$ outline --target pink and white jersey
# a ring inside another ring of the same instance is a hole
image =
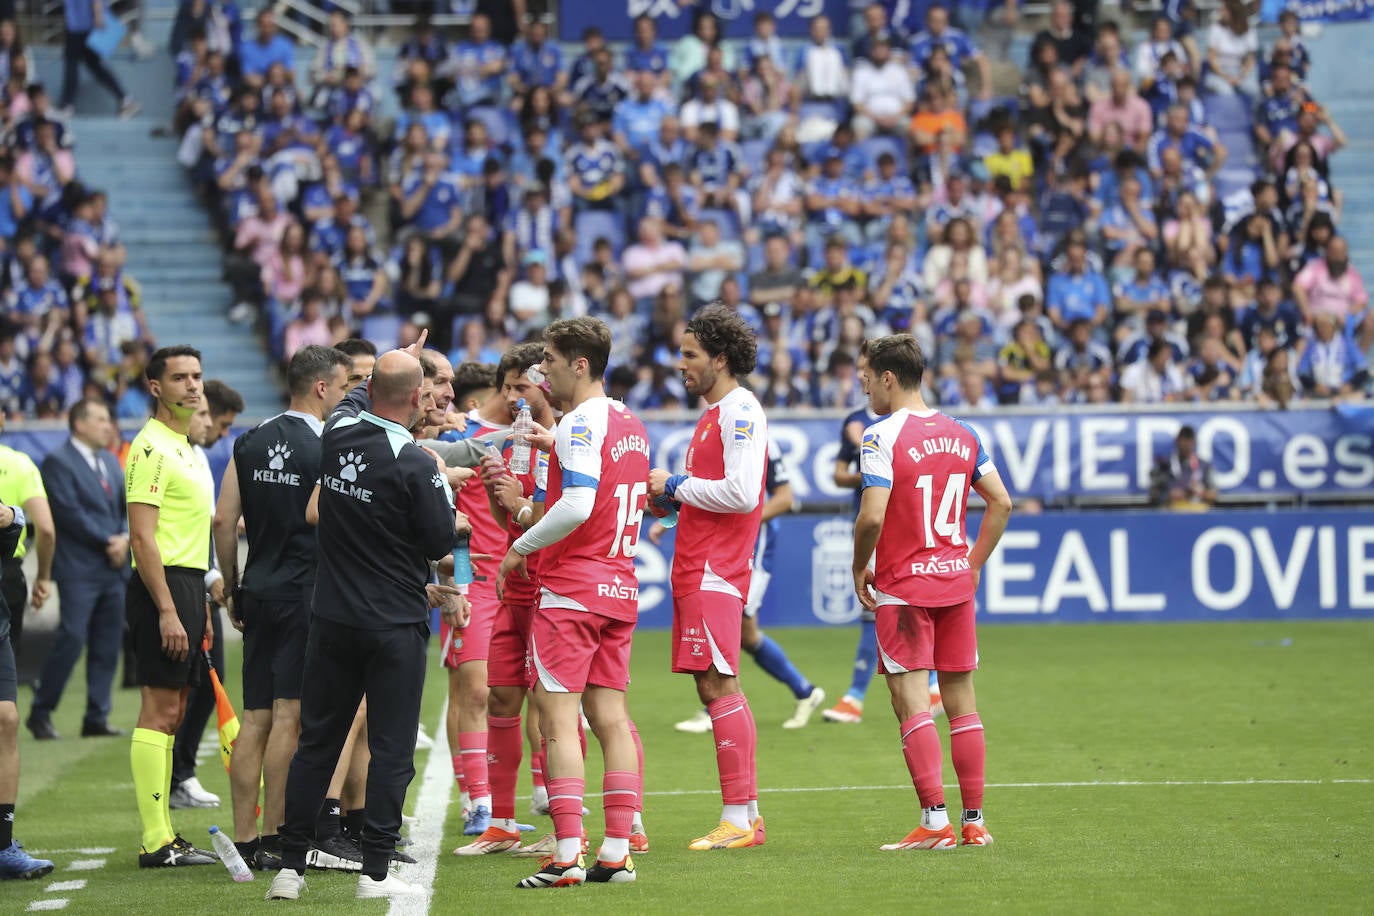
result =
[[[469,549],[473,555],[480,554],[494,558],[489,560],[473,560],[474,572],[493,588],[500,561],[506,551],[508,540],[506,531],[491,514],[487,491],[478,474],[467,481],[455,494],[455,507],[467,517],[473,526]],[[477,438],[509,429],[508,425],[494,425],[482,419],[475,410],[468,414],[467,438]]]
[[[996,470],[976,434],[964,423],[933,410],[919,414],[903,408],[867,428],[862,439],[860,462],[864,488],[881,487],[892,490],[876,553],[875,578],[878,605],[905,605],[928,608],[950,607],[970,599],[974,591],[965,526],[967,497],[973,482]]]
[[[748,593],[763,507],[769,436],[763,409],[752,393],[741,386],[707,409],[699,420],[686,456],[687,479],[678,484],[674,496],[681,504],[671,577],[672,592],[679,597],[705,591],[727,593],[743,600]]]
[[[634,563],[646,500],[650,458],[649,440],[644,425],[620,402],[601,396],[586,401],[560,420],[555,432],[555,450],[549,461],[546,503],[551,510],[566,490],[588,486],[597,492],[590,517],[565,538],[549,547],[540,567],[541,607],[592,611],[612,619],[634,621],[638,613],[638,583]]]

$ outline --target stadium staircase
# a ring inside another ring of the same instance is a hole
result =
[[[283,391],[270,368],[266,353],[252,328],[229,323],[225,316],[233,292],[221,280],[221,252],[207,213],[175,158],[178,141],[150,134],[170,116],[174,71],[166,48],[171,22],[166,0],[150,0],[148,36],[158,47],[158,54],[148,61],[131,61],[126,50],[121,50],[113,68],[127,88],[145,106],[140,116],[125,122],[114,117],[114,101],[83,72],[74,129],[79,180],[90,187],[104,189],[109,193],[111,215],[120,224],[128,252],[128,271],[141,285],[150,326],[159,344],[190,343],[202,349],[206,376],[223,380],[244,395],[248,416],[269,417],[284,404]],[[35,50],[40,77],[55,96],[61,85],[60,48],[44,47]]]
[[[1317,101],[1327,106],[1331,114],[1347,135],[1349,146],[1332,157],[1332,184],[1343,193],[1345,202],[1339,231],[1349,239],[1352,261],[1368,283],[1374,280],[1374,100],[1366,76],[1374,66],[1374,23],[1349,23],[1326,26],[1319,38],[1307,40],[1313,61],[1308,81],[1311,92]]]

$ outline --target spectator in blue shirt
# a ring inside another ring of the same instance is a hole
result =
[[[671,73],[669,69],[669,61],[670,53],[667,47],[657,40],[657,26],[653,18],[647,15],[640,15],[634,20],[633,31],[634,35],[632,44],[625,51],[625,67],[630,73],[649,72],[653,74],[663,88],[668,88],[671,84]]]
[[[1156,273],[1156,258],[1153,250],[1147,247],[1141,247],[1135,253],[1133,261],[1134,273],[1132,277],[1118,284],[1115,288],[1117,331],[1118,339],[1125,333],[1143,328],[1143,316],[1153,311],[1168,312],[1171,308],[1171,293],[1168,285]]]
[[[1319,398],[1341,398],[1361,395],[1368,376],[1368,363],[1352,340],[1338,331],[1336,318],[1330,312],[1320,312],[1313,317],[1313,335],[1298,364],[1297,373],[1307,396]]]
[[[470,26],[468,40],[455,45],[445,67],[445,73],[453,76],[458,102],[463,108],[481,105],[493,106],[499,103],[502,89],[502,77],[507,67],[507,48],[491,39],[491,21],[486,15],[479,13],[473,16]]]
[[[837,150],[830,150],[826,155],[821,173],[807,188],[805,204],[807,215],[806,238],[808,248],[814,256],[829,238],[838,236],[851,246],[863,243],[857,220],[861,211],[860,197],[856,188],[844,175],[843,162]]]
[[[1087,264],[1087,244],[1080,232],[1069,237],[1066,249],[1067,256],[1065,270],[1050,275],[1046,296],[1047,313],[1059,331],[1067,330],[1076,319],[1086,320],[1093,329],[1096,338],[1105,339],[1111,301],[1110,292],[1105,278]]]
[[[536,18],[527,25],[525,39],[511,48],[509,83],[515,95],[521,95],[534,86],[542,86],[550,89],[557,95],[562,94],[568,85],[568,76],[563,71],[563,55],[557,45],[548,41],[548,28],[546,23]]]
[[[253,39],[243,42],[239,50],[240,75],[246,84],[256,89],[264,84],[267,72],[272,63],[280,62],[290,70],[294,64],[294,47],[291,41],[279,33],[272,8],[268,5],[259,11],[256,18],[257,34]]]
[[[1219,170],[1226,160],[1227,150],[1219,143],[1214,143],[1206,135],[1189,127],[1189,113],[1187,107],[1181,104],[1175,104],[1169,108],[1165,118],[1165,126],[1153,134],[1147,146],[1147,161],[1150,171],[1157,179],[1163,175],[1164,169],[1162,159],[1163,151],[1176,148],[1185,163],[1205,173],[1209,178]]]
[[[34,203],[33,196],[15,171],[13,157],[7,155],[0,155],[0,238],[7,249],[12,242],[20,225],[26,218]]]
[[[1237,323],[1240,334],[1245,346],[1252,350],[1259,348],[1260,331],[1268,330],[1275,334],[1275,345],[1287,348],[1296,347],[1300,342],[1302,319],[1295,305],[1290,301],[1284,299],[1282,288],[1276,280],[1264,279],[1259,282],[1255,303],[1241,314]]]
[[[101,57],[89,47],[87,41],[91,33],[105,29],[107,15],[103,0],[63,0],[65,32],[63,55],[63,83],[60,106],[69,116],[72,112],[78,85],[78,67],[84,65],[96,80],[116,97],[119,103],[119,117],[128,119],[138,112],[141,106],[132,97],[128,96],[116,77],[109,71]]]
[[[598,26],[589,26],[582,31],[581,44],[583,51],[573,62],[568,71],[567,85],[572,87],[594,71],[594,58],[606,45],[604,34]],[[565,99],[560,102],[565,104],[571,100]],[[627,67],[628,71],[635,69]]]
[[[595,56],[593,72],[571,88],[577,116],[581,118],[591,117],[600,122],[611,122],[617,104],[631,95],[631,89],[624,77],[614,69],[612,55],[608,49],[604,49]]]
[[[622,160],[616,147],[600,135],[600,127],[595,117],[583,117],[580,126],[581,141],[568,149],[566,158],[569,187],[573,194],[578,209],[615,210],[619,205],[617,197],[625,185]]]
[[[1274,64],[1264,97],[1258,104],[1253,131],[1262,153],[1268,151],[1284,130],[1296,135],[1298,129],[1298,115],[1303,105],[1313,101],[1309,93],[1303,88],[1295,84],[1293,70],[1285,61]]]
[[[612,131],[617,145],[629,159],[638,160],[658,136],[663,120],[673,112],[672,106],[656,95],[657,83],[653,74],[647,71],[641,71],[634,74],[634,95],[619,102],[616,107],[612,121]]]
[[[1189,354],[1189,348],[1187,340],[1170,329],[1169,315],[1167,311],[1158,308],[1150,310],[1144,317],[1143,328],[1123,339],[1117,350],[1116,357],[1118,363],[1124,366],[1148,357],[1149,350],[1156,341],[1163,341],[1170,349],[1172,362],[1180,365],[1187,361]]]
[[[943,47],[948,54],[952,68],[959,72],[968,61],[974,63],[979,73],[980,96],[985,99],[992,97],[992,83],[990,66],[985,55],[964,32],[949,26],[949,12],[941,5],[932,5],[926,12],[926,28],[912,37],[908,46],[908,59],[913,66],[924,70],[935,46]]]
[[[446,156],[438,151],[426,154],[422,172],[406,177],[402,185],[401,215],[404,222],[412,226],[434,244],[441,244],[457,231],[462,222],[461,193],[445,173]]]
[[[894,213],[915,211],[917,198],[916,189],[908,177],[898,173],[895,155],[885,150],[877,159],[877,176],[865,185],[861,192],[863,216],[867,219],[865,234],[870,242],[880,242],[885,239]]]
[[[452,123],[446,113],[436,110],[433,92],[429,85],[418,84],[411,88],[409,108],[397,116],[394,137],[398,142],[403,138],[412,124],[419,124],[424,128],[428,144],[431,148],[439,150],[447,149],[450,140]]]

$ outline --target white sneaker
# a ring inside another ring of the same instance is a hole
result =
[[[383,880],[377,881],[365,874],[360,877],[356,893],[356,899],[366,899],[408,897],[426,896],[425,888],[408,883],[393,872],[389,872]]]
[[[814,713],[820,708],[826,699],[826,695],[823,689],[815,686],[810,694],[797,702],[797,706],[793,716],[784,722],[782,727],[786,729],[799,729],[805,727]]]
[[[130,37],[130,45],[136,59],[142,60],[150,58],[154,55],[155,50],[151,42],[140,32],[135,32]]]
[[[674,725],[675,730],[687,733],[703,734],[712,731],[712,723],[710,715],[705,709],[699,710],[689,719],[679,722]]]
[[[174,809],[193,808],[208,808],[219,807],[221,803],[218,796],[204,789],[196,777],[191,777],[180,784],[172,791],[169,801],[169,807]]]
[[[306,889],[306,881],[304,876],[297,874],[294,870],[282,868],[273,879],[264,899],[269,900],[285,899],[292,900],[298,899]]]
[[[415,745],[415,750],[428,750],[432,749],[434,745],[433,738],[428,735],[422,724],[418,727]]]

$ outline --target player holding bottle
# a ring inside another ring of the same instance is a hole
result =
[[[658,468],[649,475],[649,489],[658,511],[680,504],[679,522],[671,576],[674,607],[672,671],[694,675],[700,701],[706,704],[712,723],[724,807],[718,827],[689,844],[691,850],[730,849],[762,845],[766,835],[757,804],[756,725],[738,679],[742,615],[750,586],[754,548],[760,531],[768,447],[767,421],[757,399],[737,381],[754,370],[756,357],[755,335],[735,311],[719,304],[701,309],[688,324],[683,336],[678,367],[688,392],[704,398],[708,406],[698,422],[686,458],[686,474],[672,475]]]
[[[926,406],[920,391],[926,361],[914,336],[902,334],[865,341],[860,372],[874,412],[886,417],[866,429],[860,450],[864,492],[855,528],[853,571],[856,592],[865,608],[875,611],[879,665],[887,680],[900,726],[903,753],[922,807],[921,823],[903,839],[881,849],[953,849],[959,842],[944,805],[941,746],[930,711],[928,671],[937,670],[950,729],[951,757],[961,790],[963,845],[984,846],[993,842],[983,823],[985,752],[983,727],[976,710],[972,675],[977,666],[974,597],[982,567],[1001,538],[1011,511],[1011,499],[976,434],[966,425]],[[970,485],[987,504],[976,542],[969,548],[965,531],[966,504]],[[877,547],[876,568],[867,566]]]
[[[550,452],[545,515],[513,543],[499,567],[496,583],[499,597],[513,577],[527,577],[527,556],[540,550],[540,600],[531,625],[529,647],[537,678],[533,693],[547,747],[547,782],[557,844],[555,854],[518,886],[532,888],[571,886],[586,881],[620,883],[636,880],[629,846],[641,772],[629,727],[626,701],[632,636],[638,613],[638,583],[634,567],[649,472],[649,443],[643,424],[619,402],[605,397],[602,380],[611,351],[611,330],[597,318],[577,318],[553,322],[545,331],[544,359],[540,368],[550,387],[550,399],[568,407],[553,436],[536,436],[532,445]],[[585,711],[603,749],[606,834],[594,865],[585,869],[581,855],[585,769],[578,737],[579,703]]]

